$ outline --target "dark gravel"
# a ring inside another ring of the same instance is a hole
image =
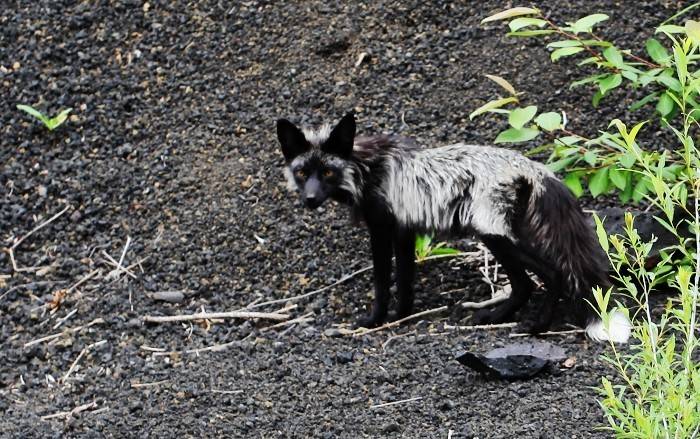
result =
[[[610,371],[598,356],[605,350],[577,335],[551,339],[577,358],[575,369],[522,382],[487,381],[463,368],[453,358],[460,348],[485,351],[509,342],[508,331],[464,332],[444,329],[444,322],[469,324],[469,314],[457,311],[387,332],[355,338],[338,335],[338,328],[364,312],[372,288],[369,272],[325,293],[300,302],[293,315],[312,313],[313,321],[287,329],[261,331],[266,322],[224,321],[209,326],[182,324],[142,325],[140,315],[232,310],[253,302],[297,295],[324,286],[369,263],[365,231],[351,227],[343,209],[329,204],[322,212],[308,212],[285,189],[273,126],[278,116],[313,123],[334,119],[354,107],[363,133],[400,132],[430,144],[459,141],[490,142],[504,123],[488,117],[469,122],[468,113],[500,91],[481,76],[487,72],[508,78],[542,109],[566,109],[572,129],[592,134],[614,116],[635,120],[623,107],[632,98],[618,91],[595,111],[589,106],[590,92],[565,87],[578,73],[571,63],[551,64],[541,42],[505,38],[503,25],[480,26],[479,20],[511,3],[492,1],[265,2],[165,1],[9,1],[0,10],[0,245],[5,247],[68,204],[65,214],[26,240],[15,252],[19,267],[41,266],[40,271],[13,272],[8,253],[0,251],[0,433],[5,437],[114,436],[351,437],[444,437],[453,429],[453,437],[538,438],[606,437],[597,427],[604,423],[593,387]],[[557,18],[574,18],[600,11],[612,16],[604,34],[638,51],[654,26],[681,6],[677,1],[576,1],[546,7]],[[418,310],[455,304],[462,296],[430,294],[468,285],[471,301],[489,295],[473,267],[434,261],[421,267],[418,278]],[[66,124],[51,134],[13,107],[22,102],[52,113],[69,106],[74,113]],[[137,278],[105,279],[111,269],[103,252],[119,260],[128,236],[133,239],[123,260],[134,268]],[[98,319],[105,321],[75,334],[24,348],[32,340]],[[179,352],[222,343],[231,343],[226,351],[156,355],[147,347]],[[94,401],[96,406],[69,418],[39,419]],[[60,299],[58,293],[98,268],[100,273]],[[104,339],[106,343],[88,348],[64,384],[60,381],[85,348]],[[421,400],[377,409],[370,405],[415,397]],[[369,54],[358,68],[354,65],[361,52]]]

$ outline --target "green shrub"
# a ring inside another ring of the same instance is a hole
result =
[[[593,14],[564,25],[556,24],[537,9],[520,7],[501,12],[482,21],[508,20],[509,37],[557,37],[546,45],[552,50],[551,58],[554,62],[567,57],[583,57],[578,66],[593,66],[597,72],[572,83],[571,87],[587,86],[594,87],[592,102],[595,107],[613,89],[623,86],[645,89],[649,94],[631,106],[633,110],[654,105],[661,125],[666,127],[683,114],[689,115],[693,121],[700,115],[696,77],[686,67],[693,66],[700,57],[695,47],[700,38],[700,23],[689,19],[683,27],[666,23],[655,30],[676,46],[677,36],[687,35],[681,50],[668,50],[658,39],[652,38],[646,41],[647,60],[604,39],[594,32],[594,28],[609,19],[606,14]],[[534,152],[551,151],[549,166],[554,172],[565,171],[564,182],[576,196],[582,196],[586,187],[593,197],[616,191],[622,202],[638,202],[653,190],[648,178],[639,172],[641,167],[637,157],[626,151],[620,133],[603,131],[596,137],[591,138],[567,130],[566,113],[554,111],[539,113],[536,106],[520,106],[521,94],[503,78],[486,75],[506,89],[509,96],[489,101],[471,114],[470,119],[485,113],[495,113],[507,116],[510,127],[496,136],[495,143],[513,143],[548,137]],[[668,181],[678,180],[682,169],[680,158],[672,155],[667,158],[663,173]],[[660,153],[655,147],[640,152],[641,159],[658,160]],[[700,4],[696,4],[680,12],[685,12]],[[685,65],[686,69],[678,69],[677,65]]]
[[[593,196],[617,191],[623,202],[646,199],[659,213],[656,220],[677,238],[677,243],[665,250],[659,263],[651,267],[646,263],[655,239],[643,241],[635,230],[633,215],[625,215],[625,235],[607,236],[601,219],[596,217],[598,237],[611,262],[622,295],[627,297],[629,308],[617,301],[613,304],[612,290],[595,292],[595,304],[606,326],[617,311],[633,317],[632,346],[623,352],[611,343],[611,352],[604,357],[619,374],[614,383],[602,377],[600,403],[612,432],[620,438],[700,438],[700,361],[698,311],[700,276],[697,257],[700,253],[700,155],[694,141],[698,133],[700,77],[696,62],[700,57],[700,23],[689,20],[682,26],[664,23],[656,30],[671,44],[667,47],[655,38],[646,42],[647,60],[598,37],[592,29],[609,18],[602,14],[593,14],[563,26],[554,23],[535,8],[512,8],[489,17],[483,21],[509,20],[510,36],[522,37],[557,36],[562,38],[549,44],[553,61],[572,56],[587,56],[579,64],[596,66],[598,72],[572,84],[595,86],[592,102],[595,107],[613,89],[622,86],[645,88],[648,94],[633,106],[632,110],[653,105],[660,125],[674,133],[677,147],[665,149],[637,139],[646,121],[629,128],[617,118],[597,138],[588,138],[566,130],[566,115],[559,112],[539,113],[535,106],[520,106],[521,96],[504,78],[489,76],[508,92],[508,96],[491,101],[475,111],[471,118],[487,112],[508,116],[509,128],[499,134],[495,142],[521,142],[535,139],[545,133],[553,138],[534,151],[551,150],[550,168],[565,173],[565,183],[579,197],[584,191],[582,180]],[[649,297],[663,281],[678,293],[670,297],[661,312],[653,312]],[[700,4],[695,3],[671,18],[676,19]]]

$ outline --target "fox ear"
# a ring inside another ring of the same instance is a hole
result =
[[[345,158],[349,157],[352,153],[353,149],[354,140],[356,132],[356,124],[353,112],[349,112],[343,117],[331,132],[328,139],[321,145],[321,150],[325,152],[335,154]]]
[[[277,133],[278,139],[281,145],[282,151],[286,161],[289,162],[299,155],[309,150],[310,146],[302,131],[292,123],[285,119],[279,119],[277,122]]]

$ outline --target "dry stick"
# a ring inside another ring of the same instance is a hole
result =
[[[67,205],[64,209],[49,219],[45,221],[18,240],[17,239],[9,250],[14,250],[26,239],[30,236],[50,223],[54,221],[62,215],[72,206]]]
[[[389,328],[397,326],[406,321],[429,314],[441,312],[448,309],[448,305],[420,312],[403,318],[383,325],[378,327],[366,330],[362,332],[354,332],[352,336],[360,336],[379,331]]]
[[[97,407],[96,401],[92,401],[94,402],[89,403],[76,407],[70,411],[64,412],[59,412],[54,414],[42,416],[41,419],[46,420],[59,417],[69,417],[84,411],[88,409]]]
[[[392,402],[379,404],[370,406],[370,409],[374,409],[384,407],[391,406],[404,403],[411,402],[423,399],[423,397],[413,397],[415,398],[411,398]]]
[[[247,309],[251,309],[273,304],[300,300],[304,298],[318,294],[345,282],[354,277],[367,271],[372,269],[373,265],[370,265],[344,276],[339,280],[331,284],[311,292],[287,298],[278,299],[257,303],[253,303],[248,305],[241,310]],[[462,252],[457,254],[437,255],[429,256],[423,259],[422,261],[446,258],[453,258],[461,256],[474,256],[477,252]]]
[[[483,329],[487,330],[496,329],[513,328],[519,324],[515,322],[508,322],[510,323],[492,324],[478,325],[462,326],[458,326],[444,325],[445,330],[446,329],[471,330],[478,330]]]
[[[151,387],[159,385],[166,383],[170,381],[169,379],[159,381],[155,382],[143,383],[132,383],[130,387],[134,388]]]
[[[235,311],[230,312],[215,312],[211,313],[207,312],[185,315],[171,316],[143,316],[142,319],[145,322],[152,322],[156,323],[185,321],[210,319],[224,319],[229,318],[252,319],[257,318],[281,321],[289,319],[289,314],[253,312]]]
[[[119,266],[122,267],[123,261],[126,253],[131,242],[131,240],[130,236],[127,235],[127,240],[123,249],[120,259],[118,263]]]
[[[286,326],[298,323],[304,323],[309,321],[313,321],[314,319],[308,317],[314,314],[313,312],[309,312],[309,313],[291,320],[286,321],[271,325],[272,326],[265,327],[261,329],[261,333],[268,330]]]
[[[67,329],[61,332],[34,340],[24,344],[25,348],[33,345],[47,341],[75,332],[77,332],[85,328],[98,324],[105,323],[104,319],[98,318],[87,324],[80,326],[72,328]]]
[[[510,294],[499,294],[489,299],[479,302],[462,302],[461,306],[466,309],[480,309],[485,308],[498,303],[502,302],[506,300],[510,297]]]
[[[128,269],[124,267],[118,262],[111,257],[106,251],[102,250],[101,252],[108,260],[111,264],[115,266],[115,270],[113,271],[121,271],[135,279],[137,279],[137,276],[132,272]]]
[[[230,342],[210,346],[203,348],[193,349],[182,351],[167,351],[153,352],[152,356],[165,356],[185,354],[198,354],[201,352],[216,352],[225,350],[228,347],[240,342],[242,340],[235,340]]]
[[[71,292],[79,286],[93,277],[101,271],[100,269],[97,269],[92,271],[85,276],[66,290],[66,294]]]
[[[82,349],[78,356],[72,364],[66,374],[59,380],[63,383],[65,383],[67,379],[76,367],[79,361],[88,351],[94,347],[102,345],[106,343],[106,339],[98,342],[91,344]]]
[[[532,336],[544,336],[563,335],[572,334],[585,333],[585,329],[571,329],[573,330],[555,331],[550,331],[536,334],[526,333],[513,333],[509,334],[510,339],[511,338],[525,337]]]
[[[345,282],[350,279],[358,275],[371,269],[374,267],[370,265],[347,275],[343,277],[339,280],[334,283],[313,291],[300,295],[287,298],[279,299],[272,300],[249,305],[242,309],[250,309],[257,308],[263,306],[280,303],[293,301],[297,301],[302,299],[325,291],[333,287]]]
[[[13,268],[13,270],[17,272],[22,271],[28,271],[32,269],[26,268],[21,269],[17,267],[14,255],[14,250],[25,240],[30,236],[47,225],[54,221],[66,212],[72,206],[66,205],[64,209],[49,219],[45,221],[33,229],[28,233],[19,239],[15,241],[13,245],[8,250]]]
[[[52,329],[55,330],[60,326],[67,320],[71,317],[77,312],[77,308],[76,308],[65,316],[58,320],[56,324],[54,325]]]

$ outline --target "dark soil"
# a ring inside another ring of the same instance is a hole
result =
[[[566,87],[581,72],[570,62],[550,63],[543,42],[506,38],[503,24],[478,25],[481,18],[512,4],[498,1],[304,2],[128,1],[9,1],[0,10],[0,245],[6,247],[69,204],[69,211],[25,240],[15,251],[18,268],[42,267],[15,273],[7,252],[0,253],[0,433],[5,437],[79,436],[386,437],[464,437],[573,438],[607,436],[597,428],[604,423],[593,386],[612,372],[599,358],[605,347],[589,343],[580,334],[549,338],[577,358],[574,369],[521,382],[488,381],[467,371],[453,359],[460,348],[485,351],[510,341],[507,330],[460,332],[443,325],[469,324],[470,315],[451,306],[464,299],[481,300],[491,294],[473,266],[436,260],[420,267],[417,310],[449,305],[452,312],[428,316],[428,320],[357,338],[333,335],[364,312],[371,296],[371,272],[302,301],[291,312],[295,317],[312,312],[312,322],[264,331],[269,322],[223,321],[211,324],[142,324],[141,316],[234,310],[253,302],[295,296],[322,287],[369,263],[366,232],[351,225],[343,208],[329,204],[322,211],[309,211],[285,188],[273,123],[278,116],[309,124],[333,120],[355,108],[362,133],[399,132],[431,145],[460,141],[489,143],[504,126],[503,120],[486,116],[469,122],[468,113],[500,92],[483,73],[503,75],[543,110],[566,109],[571,129],[593,134],[614,116],[633,121],[645,116],[624,111],[632,98],[619,89],[596,110],[590,108],[590,90]],[[557,19],[572,19],[600,11],[612,16],[603,34],[639,52],[653,27],[682,6],[676,1],[576,1],[542,5]],[[75,109],[68,123],[51,133],[14,108],[22,102],[53,114],[65,106]],[[106,253],[119,261],[128,236],[132,239],[123,260],[136,274],[110,279]],[[26,348],[26,342],[98,319],[105,323]],[[153,292],[183,291],[180,304],[153,300]],[[93,401],[97,404],[74,416],[40,419]],[[59,293],[98,268],[100,272],[61,298]],[[223,352],[179,352],[229,342]],[[370,405],[415,397],[423,399],[378,409]],[[466,286],[469,294],[435,294]],[[369,54],[358,68],[354,65],[362,51]],[[155,355],[151,347],[180,353]],[[76,364],[65,383],[61,379]]]

